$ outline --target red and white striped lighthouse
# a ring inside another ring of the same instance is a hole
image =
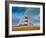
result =
[[[27,15],[24,19],[24,24],[28,25],[28,18]]]

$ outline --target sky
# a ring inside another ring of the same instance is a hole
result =
[[[29,22],[30,23],[34,25],[40,25],[40,8],[37,8],[33,7],[35,8],[31,7],[12,7],[12,23],[13,25],[17,25],[24,24],[24,17],[26,16],[30,19],[28,20]]]

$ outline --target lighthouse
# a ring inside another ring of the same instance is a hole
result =
[[[26,15],[24,18],[24,24],[27,25],[28,25],[28,17]]]

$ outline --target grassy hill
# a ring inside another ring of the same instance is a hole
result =
[[[40,26],[35,25],[37,26],[29,25],[22,25],[18,26],[14,26],[12,29],[12,31],[23,31],[26,30],[24,31],[29,30],[40,30]]]

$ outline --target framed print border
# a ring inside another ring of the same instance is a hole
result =
[[[45,35],[45,3],[39,2],[28,2],[20,1],[22,2],[18,1],[5,1],[5,37],[17,37],[28,36],[34,36]],[[20,3],[25,4],[33,4],[36,5],[34,4],[39,5],[43,5],[43,33],[32,34],[28,34],[16,35],[9,35],[9,22],[8,24],[9,20],[9,3],[13,4],[11,3],[15,4],[16,3],[22,4]]]

